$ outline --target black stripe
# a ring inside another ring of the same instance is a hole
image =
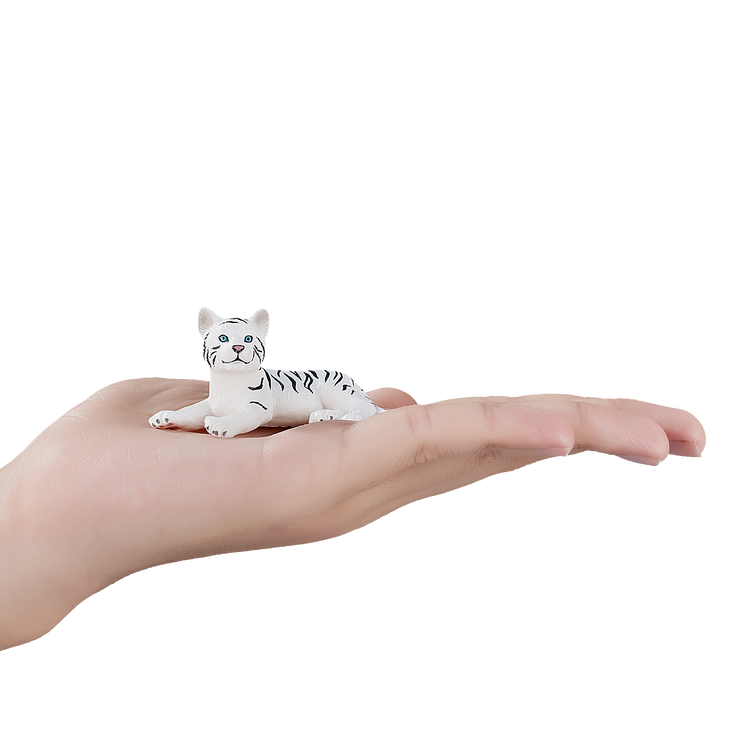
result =
[[[282,392],[283,391],[285,387],[283,382],[274,376],[270,376],[274,381],[278,383],[281,388]],[[268,374],[268,371],[265,372]],[[270,386],[270,382],[269,380],[269,384]],[[278,370],[277,373],[279,372]]]
[[[252,404],[256,404],[262,407],[264,410],[268,410],[268,408],[261,403],[257,401],[250,401],[248,405]]]
[[[313,382],[313,380],[311,376],[306,371],[305,376],[304,386],[311,394],[312,392],[312,388],[311,390],[310,386]]]
[[[315,379],[319,379],[319,377],[316,371],[308,371],[312,377],[313,376]]]
[[[326,370],[325,373],[325,382],[327,382],[330,376],[330,372]]]
[[[285,372],[283,374],[288,378],[291,383],[294,390],[294,391],[298,393],[295,380],[291,377],[289,373]]]
[[[231,318],[233,319],[228,319],[221,322],[219,325],[222,325],[226,323],[234,323],[232,324],[243,323],[248,324],[249,321],[245,319],[237,318]]]
[[[259,390],[263,387],[264,384],[262,376],[259,385],[255,387],[249,386],[248,387],[249,391],[250,390],[256,391]]]
[[[338,376],[339,377],[335,380],[334,385],[338,385],[338,384],[343,378],[343,373],[336,373]]]

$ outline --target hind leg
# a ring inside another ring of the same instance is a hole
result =
[[[381,412],[386,411],[372,403],[369,399],[358,399],[356,403],[348,403],[348,409],[324,409],[315,411],[310,415],[309,422],[311,423],[321,421],[333,420],[360,421]]]
[[[375,405],[369,399],[364,403],[363,403],[356,408],[348,412],[343,416],[340,419],[352,421],[361,421],[385,410]]]
[[[337,419],[351,421],[360,421],[376,414],[384,410],[374,404],[361,387],[356,384],[348,375],[336,373],[337,377],[320,385],[319,396],[323,409],[313,412],[310,417],[310,422]]]

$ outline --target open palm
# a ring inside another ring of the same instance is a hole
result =
[[[390,388],[370,393],[372,400],[389,411],[359,422],[328,421],[285,430],[264,428],[238,438],[222,440],[201,432],[152,430],[147,419],[158,409],[177,409],[207,397],[207,382],[142,378],[105,387],[54,423],[0,473],[9,500],[2,507],[6,540],[2,554],[16,573],[0,573],[0,591],[12,605],[0,619],[0,647],[30,640],[48,631],[82,600],[120,578],[151,566],[199,556],[318,541],[351,531],[417,499],[447,491],[552,456],[594,450],[656,465],[670,453],[698,457],[706,442],[701,424],[688,412],[636,401],[595,399],[551,395],[514,398],[468,398],[421,406],[405,393]]]

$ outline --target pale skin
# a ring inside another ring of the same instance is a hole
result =
[[[321,541],[357,529],[409,503],[552,457],[591,450],[655,466],[670,454],[698,457],[706,444],[703,426],[689,412],[631,400],[592,399],[561,395],[461,399],[420,406],[404,392],[387,388],[369,393],[375,404],[390,410],[359,422],[327,421],[285,430],[266,428],[229,440],[217,440],[204,431],[152,430],[147,419],[158,409],[178,409],[207,397],[207,382],[142,378],[106,387],[53,423],[0,473],[0,649],[22,644],[46,634],[80,602],[123,577],[152,566],[196,557]]]

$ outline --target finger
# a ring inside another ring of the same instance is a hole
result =
[[[705,447],[706,441],[705,432],[700,422],[690,412],[646,402],[628,399],[614,399],[590,398],[558,394],[539,394],[516,397],[492,397],[493,400],[555,410],[559,413],[572,414],[579,408],[575,404],[585,404],[596,405],[628,415],[645,418],[658,424],[667,437],[670,454],[694,457],[700,456]],[[475,402],[483,399],[468,399]]]
[[[368,397],[378,406],[385,409],[393,409],[405,406],[416,404],[415,399],[405,392],[394,388],[381,388],[368,392]]]
[[[613,455],[642,464],[656,465],[665,459],[669,452],[669,440],[663,427],[652,417],[635,413],[631,414],[619,411],[603,400],[587,399],[570,400],[558,398],[534,400],[523,398],[524,404],[553,411],[563,418],[575,431],[575,446],[571,453],[591,451]]]
[[[575,444],[575,434],[569,425],[553,411],[488,400],[407,406],[355,424],[346,434],[345,460],[361,483],[373,486],[415,466],[449,456],[465,455],[497,448],[538,451],[548,455],[566,455]]]

